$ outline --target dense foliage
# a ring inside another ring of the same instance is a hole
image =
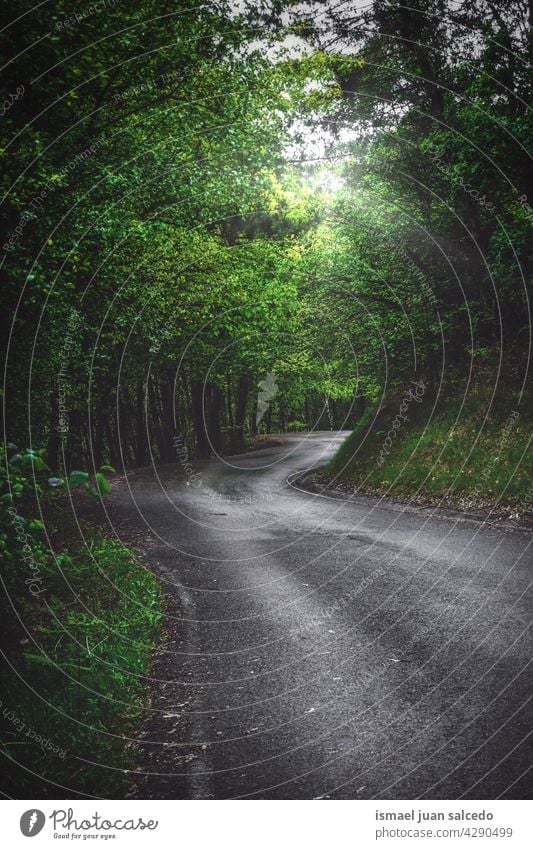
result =
[[[146,1],[75,17],[66,3],[30,10],[3,33],[5,52],[14,56],[41,37],[40,45],[7,65],[5,89],[19,95],[5,111],[4,177],[6,230],[2,274],[13,320],[8,362],[7,438],[24,431],[29,445],[46,445],[49,466],[141,465],[151,458],[174,460],[173,437],[182,433],[190,451],[202,454],[239,447],[256,425],[259,382],[276,373],[276,395],[260,428],[285,429],[292,420],[323,427],[355,422],[366,397],[376,397],[386,383],[420,372],[438,382],[445,364],[467,368],[472,352],[510,344],[528,333],[527,297],[529,206],[527,23],[520,3],[498,7],[484,0],[452,7],[441,1],[405,6],[381,0],[362,12],[351,6],[272,4],[180,4],[170,12]]]

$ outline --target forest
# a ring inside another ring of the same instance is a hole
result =
[[[30,447],[44,447],[50,469],[143,465],[150,459],[173,461],[172,437],[181,433],[193,454],[237,448],[256,430],[258,385],[270,373],[276,373],[277,393],[261,429],[352,427],[364,407],[390,385],[420,374],[437,385],[446,369],[468,370],[473,359],[526,342],[528,331],[528,230],[531,222],[528,99],[528,17],[521,4],[464,3],[457,10],[439,2],[402,6],[381,1],[364,10],[285,3],[235,5],[217,3],[166,10],[158,4],[106,5],[105,15],[70,20],[67,4],[21,16],[4,35],[4,53],[16,56],[5,69],[4,91],[21,94],[5,111],[3,289],[12,323],[7,364],[10,386],[5,395],[8,442],[21,433]],[[37,50],[23,52],[49,27],[50,33]]]
[[[30,558],[37,589],[41,575],[83,639],[95,626],[87,612],[71,610],[62,594],[63,568],[73,585],[92,593],[92,564],[73,541],[77,532],[68,506],[76,488],[104,501],[115,475],[146,466],[233,455],[287,432],[354,431],[323,474],[373,491],[441,497],[453,485],[456,499],[500,503],[521,517],[530,510],[528,444],[532,402],[527,380],[531,334],[528,288],[531,274],[532,185],[530,95],[533,5],[519,0],[374,0],[370,3],[285,0],[189,0],[35,4],[19,0],[15,19],[3,30],[2,257],[0,269],[5,330],[1,535],[10,624],[5,655],[24,674],[70,662],[80,675],[79,647],[66,657],[55,651],[59,625],[28,596],[19,564]],[[151,575],[132,576],[127,550],[89,527],[85,537],[112,571],[133,582],[130,599],[142,599],[149,621],[137,620],[124,598],[112,610],[113,621],[131,620],[120,641],[147,629],[156,643],[161,601]],[[411,431],[400,423],[386,453],[380,448],[402,400],[415,386],[425,393],[408,402]],[[64,711],[87,711],[87,726],[114,721],[114,706],[103,720],[96,702],[82,707],[73,690],[65,698]],[[130,686],[123,677],[104,669],[106,693]],[[26,723],[40,714],[16,681]],[[25,622],[41,648],[19,653]],[[18,755],[9,725],[1,750],[10,759]],[[147,647],[129,660],[138,671],[147,667]],[[83,731],[85,752],[95,745],[93,734]],[[67,769],[63,763],[43,771],[55,777]],[[439,467],[428,477],[428,464],[441,453]],[[133,684],[129,698],[142,700],[142,689]],[[106,606],[105,590],[94,603]]]

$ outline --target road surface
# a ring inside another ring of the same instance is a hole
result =
[[[346,434],[315,433],[288,437],[281,445],[223,461],[193,462],[188,486],[171,466],[137,473],[119,486],[108,507],[116,527],[135,529],[146,561],[163,581],[169,604],[165,641],[158,654],[152,681],[153,700],[140,733],[141,750],[132,796],[163,798],[371,798],[394,799],[435,798],[523,798],[531,795],[531,667],[531,612],[529,538],[523,531],[497,529],[426,512],[407,511],[370,499],[334,500],[295,490],[286,483],[291,473],[325,463]]]

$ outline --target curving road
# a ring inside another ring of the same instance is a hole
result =
[[[140,735],[141,753],[132,796],[164,798],[522,798],[531,796],[531,709],[530,638],[531,613],[529,537],[521,531],[506,531],[427,512],[405,511],[370,498],[346,502],[298,491],[285,482],[293,472],[323,464],[345,435],[317,434],[286,437],[281,445],[252,454],[195,464],[191,485],[169,467],[139,472],[120,485],[110,503],[112,521],[137,532],[146,560],[163,580],[168,596],[167,632],[154,669],[153,702]]]

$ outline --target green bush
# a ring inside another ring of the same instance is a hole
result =
[[[70,794],[83,793],[111,796],[123,793],[128,768],[132,766],[136,750],[125,739],[133,729],[148,696],[145,678],[158,634],[161,611],[159,585],[153,574],[138,564],[129,550],[90,527],[83,527],[86,544],[77,536],[77,524],[68,522],[63,495],[49,490],[45,483],[30,479],[26,470],[37,467],[30,459],[14,466],[4,458],[0,518],[0,541],[3,556],[4,608],[4,651],[8,663],[1,698],[2,726],[0,752],[12,762],[13,795],[22,798],[34,796],[56,798],[62,795],[55,783],[72,789]],[[28,517],[38,515],[37,494],[48,508],[46,532],[59,531],[63,546],[55,554],[46,546],[42,520]]]

